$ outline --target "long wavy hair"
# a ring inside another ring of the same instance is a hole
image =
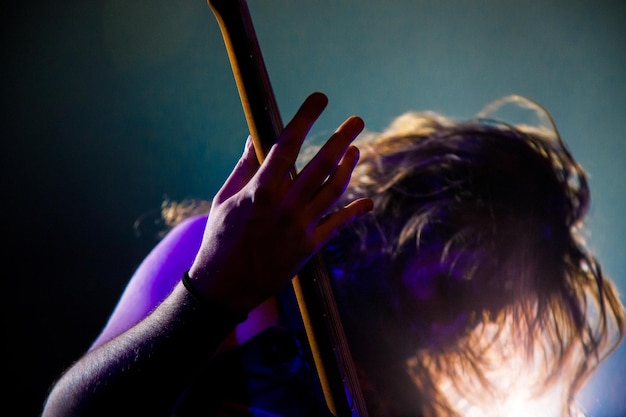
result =
[[[534,102],[514,95],[495,102],[470,121],[457,121],[432,112],[402,114],[382,133],[366,133],[358,140],[362,157],[339,205],[362,195],[374,199],[374,211],[342,230],[323,250],[333,281],[372,416],[433,416],[486,415],[507,415],[507,408],[534,401],[545,416],[549,409],[557,416],[580,415],[575,396],[600,362],[620,344],[625,330],[625,313],[617,292],[585,244],[583,221],[589,208],[590,196],[586,173],[572,156],[548,113]],[[161,213],[170,226],[191,215],[207,211],[210,205],[202,200],[165,203]],[[511,103],[538,116],[540,124],[505,123],[491,116]]]
[[[536,103],[518,96],[509,96],[492,104],[472,120],[459,122],[435,113],[407,113],[397,118],[388,129],[360,141],[361,159],[343,201],[364,195],[374,200],[374,211],[342,231],[325,249],[353,347],[376,415],[415,415],[417,409],[424,416],[507,415],[506,408],[535,401],[544,416],[550,411],[559,416],[580,415],[574,397],[599,363],[619,345],[625,330],[624,310],[613,283],[603,275],[600,266],[585,244],[583,222],[591,202],[587,176],[563,142],[549,114]],[[509,104],[531,111],[543,122],[538,125],[511,125],[488,117]]]

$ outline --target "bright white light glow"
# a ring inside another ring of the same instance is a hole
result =
[[[563,417],[568,413],[566,400],[569,378],[566,374],[559,375],[552,385],[543,389],[538,381],[542,381],[544,359],[544,349],[538,348],[532,357],[528,357],[522,352],[516,352],[514,345],[504,331],[497,340],[484,351],[486,362],[490,364],[488,369],[482,369],[485,377],[492,389],[481,389],[481,384],[475,373],[463,371],[463,365],[456,366],[460,379],[454,382],[446,377],[441,378],[439,386],[460,415],[468,417],[531,417],[535,416],[548,417]],[[485,327],[483,335],[486,341],[495,333]]]

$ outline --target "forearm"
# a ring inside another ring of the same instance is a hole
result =
[[[168,298],[148,317],[130,330],[87,354],[71,367],[54,386],[49,396],[43,413],[44,417],[58,416],[133,415],[168,415],[179,396],[216,352],[224,338],[246,317],[220,314],[208,304],[199,305],[180,283]]]

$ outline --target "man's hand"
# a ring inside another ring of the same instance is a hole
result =
[[[345,189],[358,159],[358,149],[350,144],[365,126],[359,117],[349,117],[294,179],[290,176],[306,135],[327,104],[326,95],[315,93],[307,98],[268,153],[260,167],[249,137],[242,157],[214,199],[205,230],[201,248],[190,270],[193,285],[208,298],[237,311],[247,312],[275,293],[299,272],[301,268],[336,232],[338,228],[371,209],[373,203],[368,199],[359,199],[344,207],[329,213]]]

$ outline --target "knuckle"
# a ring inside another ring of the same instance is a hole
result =
[[[251,199],[254,204],[264,206],[270,205],[274,204],[275,198],[275,194],[272,188],[269,184],[257,183],[253,188],[250,194]]]

